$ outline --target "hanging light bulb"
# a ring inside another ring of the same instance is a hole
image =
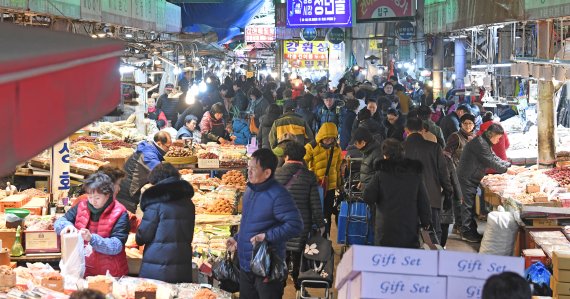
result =
[[[207,90],[207,86],[205,82],[203,80],[201,83],[200,81],[199,88],[199,92],[206,92]]]
[[[179,67],[175,67],[173,71],[174,76],[175,75],[179,75],[181,73],[181,69]]]
[[[193,92],[187,92],[185,98],[185,100],[186,104],[191,105],[193,105],[195,102],[196,98],[196,94]]]
[[[209,76],[206,80],[207,85],[208,84],[211,84],[212,81],[210,77]]]

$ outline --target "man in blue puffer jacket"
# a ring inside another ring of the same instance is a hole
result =
[[[244,119],[238,118],[234,118],[232,122],[232,130],[233,128],[232,136],[235,136],[236,138],[234,141],[235,144],[240,145],[248,145],[251,138],[251,134],[249,129],[249,125]]]
[[[285,260],[286,243],[290,238],[298,236],[303,231],[303,222],[299,211],[290,193],[273,178],[278,162],[277,158],[270,149],[259,149],[253,153],[248,168],[248,187],[243,197],[243,209],[240,230],[233,238],[228,239],[227,244],[230,251],[238,250],[240,269],[240,298],[282,298],[284,287],[283,281],[269,281],[267,277],[259,277],[252,273],[250,266],[254,244],[265,240],[274,249],[281,258]]]

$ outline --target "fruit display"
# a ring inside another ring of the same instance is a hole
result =
[[[235,170],[230,170],[222,176],[222,184],[225,185],[235,187],[239,189],[245,189],[246,185],[246,179],[244,175],[241,171]]]
[[[189,157],[193,155],[192,152],[192,150],[187,148],[175,146],[171,146],[169,150],[165,156],[168,157]]]
[[[557,181],[561,186],[565,186],[570,185],[570,168],[561,168],[557,167],[544,172],[544,174]]]
[[[114,140],[116,141],[106,142],[102,143],[102,147],[105,149],[114,150],[125,147],[128,148],[132,148],[133,144],[118,140]]]
[[[232,200],[225,198],[219,198],[209,204],[208,208],[206,209],[206,213],[208,214],[221,215],[231,215],[234,211],[235,204],[234,204],[233,200]]]
[[[30,197],[47,197],[48,195],[48,194],[41,190],[33,188],[29,188],[21,192],[21,193],[25,194]]]

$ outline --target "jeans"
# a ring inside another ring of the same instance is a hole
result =
[[[240,269],[240,299],[249,299],[282,298],[284,291],[284,281],[274,281],[270,282],[265,279],[267,278],[260,277],[250,272],[246,272]]]

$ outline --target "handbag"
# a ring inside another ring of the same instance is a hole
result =
[[[330,169],[334,152],[334,145],[331,149],[331,153],[330,153],[324,177],[319,181],[319,185],[320,185],[323,191],[323,197],[326,197],[326,194],[328,190],[328,176]]]
[[[249,127],[251,134],[258,134],[259,130],[255,122],[255,118],[254,116],[250,116],[249,121]]]

